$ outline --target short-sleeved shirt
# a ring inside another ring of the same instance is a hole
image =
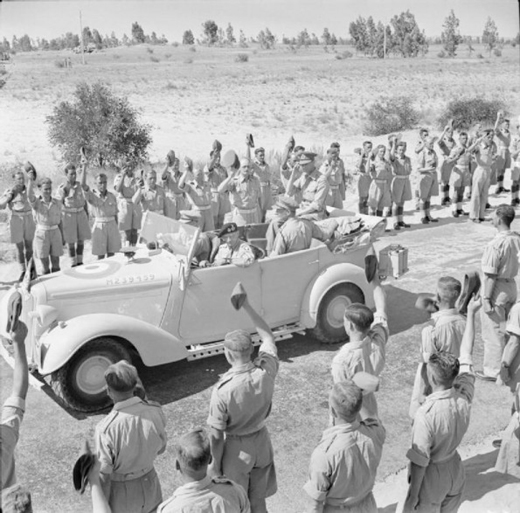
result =
[[[520,387],[520,303],[516,303],[510,311],[506,326],[506,331],[510,334],[516,335],[514,337],[510,337],[504,349],[503,356],[502,355],[503,360],[512,353],[514,353],[509,369],[511,379],[507,384],[513,393]]]
[[[35,197],[30,203],[34,213],[36,223],[39,225],[52,227],[58,225],[62,218],[62,208],[60,202],[55,198],[51,198],[51,201],[48,203],[43,200],[43,198]]]
[[[495,129],[495,136],[498,140],[498,147],[499,151],[503,151],[509,148],[511,141],[512,137],[511,136],[511,132],[508,130],[501,129],[497,129],[496,131]]]
[[[370,331],[362,341],[345,343],[334,357],[332,363],[332,375],[334,383],[352,379],[357,372],[363,371],[379,377],[384,367],[386,355],[386,344],[389,338],[389,334],[386,317],[376,316]]]
[[[293,217],[286,221],[277,233],[270,256],[276,256],[303,250],[310,248],[313,238],[320,240],[324,240],[327,238],[323,231],[312,221]]]
[[[438,141],[438,146],[440,149],[444,158],[449,157],[450,154],[453,148],[455,147],[456,143],[454,139],[452,138],[444,137],[444,138]]]
[[[259,200],[261,192],[260,180],[255,176],[250,176],[246,178],[242,176],[237,176],[228,184],[228,190],[231,195],[231,202],[235,208],[246,210],[253,209],[259,206]]]
[[[78,209],[84,207],[86,201],[83,189],[81,185],[78,181],[75,181],[73,185],[66,183],[60,185],[57,190],[57,197],[63,204],[65,210],[70,209]]]
[[[165,451],[167,440],[167,436],[165,428],[166,421],[160,405],[153,403],[148,403],[137,397],[133,397],[123,401],[116,403],[111,413],[96,426],[95,435],[96,445],[101,466],[100,471],[105,474],[117,474],[119,480],[123,481],[138,477],[153,469],[155,457]]]
[[[412,430],[412,444],[407,453],[407,458],[418,466],[426,467],[431,463],[440,463],[448,460],[454,456],[468,428],[470,420],[471,404],[473,399],[475,376],[470,371],[471,367],[461,359],[461,367],[462,373],[456,378],[452,388],[446,390],[434,392],[428,396],[416,412]]]
[[[191,182],[185,183],[183,190],[185,191],[191,204],[196,208],[207,207],[211,206],[211,190],[210,186],[207,182],[203,182],[201,186],[195,181]]]
[[[315,172],[308,174],[303,174],[294,182],[293,187],[296,191],[300,192],[302,197],[301,206],[305,208],[312,206],[317,211],[322,211],[325,207],[327,198],[330,188],[329,182],[325,176]]]
[[[233,249],[229,248],[227,244],[221,244],[215,256],[214,261],[217,265],[223,265],[232,264],[243,267],[246,267],[252,264],[255,260],[255,256],[251,247],[249,244],[243,241],[239,241],[238,246],[234,247]]]
[[[25,409],[25,400],[16,396],[11,396],[5,402],[2,408],[2,416],[0,426],[0,443],[1,465],[0,469],[1,485],[2,490],[16,484],[14,451],[18,441],[20,429]]]
[[[467,150],[467,148],[459,144],[452,149],[450,153],[450,158],[455,160],[455,165],[460,168],[465,169],[469,168],[471,158],[471,154]]]
[[[206,179],[210,186],[212,192],[216,192],[219,186],[227,177],[226,170],[222,166],[218,165],[215,166],[210,170],[207,164],[204,169]]]
[[[270,166],[266,163],[262,164],[257,160],[255,159],[252,164],[253,171],[255,175],[259,180],[261,186],[266,186],[270,184],[271,178]]]
[[[425,147],[420,153],[418,158],[419,164],[419,168],[423,168],[425,172],[426,171],[432,171],[436,170],[438,163],[438,158],[436,152]]]
[[[167,197],[169,194],[178,195],[184,194],[183,193],[178,186],[179,181],[181,176],[179,173],[168,173],[167,178],[168,179],[161,181]]]
[[[279,367],[279,361],[276,354],[265,351],[261,346],[258,358],[254,361],[232,368],[224,374],[213,390],[210,405],[208,420],[208,425],[220,431],[224,431],[229,435],[245,436],[255,433],[264,427],[264,423],[271,410],[271,404],[274,391],[275,380]]]
[[[390,163],[386,159],[382,159],[376,156],[372,164],[373,179],[380,180],[388,182],[392,179],[392,167]]]
[[[106,218],[104,219],[115,218],[118,212],[117,201],[115,195],[108,191],[103,196],[98,190],[89,190],[85,192],[85,196],[90,206],[90,210],[95,219]]]
[[[423,362],[427,363],[431,354],[442,351],[450,353],[458,358],[460,354],[460,348],[466,325],[466,318],[459,313],[457,309],[453,308],[452,309],[442,310],[432,314],[431,318],[432,322],[422,330],[422,354]]]
[[[392,167],[392,172],[394,176],[408,176],[411,174],[412,168],[410,157],[406,156],[400,157],[396,155],[391,161]]]
[[[377,420],[367,419],[361,422],[357,421],[350,424],[340,424],[330,428],[325,431],[320,442],[312,453],[309,470],[309,477],[304,489],[309,496],[318,502],[324,502],[328,505],[339,507],[354,506],[362,501],[373,490],[377,469],[381,459],[382,449],[386,434],[384,428]]]
[[[496,152],[496,146],[494,143],[486,146],[482,143],[473,150],[473,155],[478,167],[490,169],[493,163],[494,158],[493,158]]]
[[[114,181],[114,187],[118,186],[122,182],[122,186],[120,192],[117,193],[117,199],[131,199],[139,187],[137,178],[133,176],[127,176],[129,175],[119,173],[115,176]]]
[[[141,203],[143,211],[147,211],[158,212],[164,215],[165,203],[165,193],[163,187],[157,186],[153,189],[146,187],[142,190],[141,195]]]
[[[25,185],[22,191],[16,193],[11,201],[7,203],[9,209],[14,213],[23,213],[31,211],[31,207],[29,202],[26,187],[25,189]],[[9,189],[4,194],[4,196],[10,195],[13,191]]]
[[[249,500],[245,491],[241,486],[224,477],[214,478],[207,476],[203,479],[185,484],[176,489],[171,498],[160,504],[156,513],[250,513],[251,510]]]
[[[344,180],[344,169],[339,161],[334,161],[330,164],[327,160],[324,161],[319,170],[319,173],[323,175],[329,171],[329,168],[333,168],[332,169],[328,177],[329,186],[337,188]]]

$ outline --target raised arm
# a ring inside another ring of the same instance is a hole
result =
[[[221,182],[221,183],[218,188],[218,192],[221,193],[228,191],[229,186],[233,179],[237,176],[238,170],[237,168],[226,168],[227,174],[227,178]]]
[[[467,321],[461,345],[460,355],[463,363],[471,364],[475,335],[475,320],[476,314],[481,305],[481,299],[480,298],[474,298],[468,303]]]
[[[252,321],[262,341],[260,348],[261,351],[277,355],[277,348],[274,339],[273,333],[267,323],[256,311],[250,304],[246,295],[246,297],[242,307],[246,312]]]
[[[288,142],[284,148],[282,155],[281,163],[280,167],[282,170],[287,168],[287,163],[289,159],[289,157],[292,151],[295,146],[295,141],[293,136],[292,135]]]
[[[184,189],[186,182],[188,174],[193,168],[193,164],[192,160],[185,156],[184,161],[184,169],[178,184],[179,189]]]
[[[28,384],[29,376],[25,345],[25,340],[28,332],[27,327],[22,321],[18,321],[17,329],[11,333],[11,339],[13,343],[14,361],[13,381],[12,396],[25,400],[28,392]]]
[[[294,183],[296,179],[296,173],[299,172],[300,168],[299,164],[298,164],[293,167],[286,189],[286,195],[288,196],[292,196],[294,192],[293,190],[294,188]]]

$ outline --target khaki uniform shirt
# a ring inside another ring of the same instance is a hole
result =
[[[455,164],[458,168],[465,169],[469,169],[471,158],[471,154],[467,152],[467,148],[460,145],[457,145],[452,149],[450,154],[450,158],[455,158]]]
[[[15,396],[11,396],[5,402],[2,409],[2,416],[0,426],[0,446],[1,464],[0,468],[1,486],[2,490],[8,488],[16,483],[14,451],[19,438],[19,433],[25,409],[25,402],[22,398]]]
[[[431,463],[440,463],[448,460],[454,456],[469,425],[472,399],[474,395],[474,387],[475,377],[470,372],[470,366],[461,359],[461,373],[455,380],[453,387],[447,390],[435,392],[429,395],[417,411],[412,428],[412,444],[407,453],[407,458],[418,466],[426,467]]]
[[[79,209],[84,208],[86,202],[83,189],[80,183],[77,181],[71,186],[68,184],[62,184],[58,187],[57,192],[57,197],[63,204],[65,212],[69,209]]]
[[[456,143],[454,139],[446,137],[438,141],[438,146],[441,150],[442,154],[445,158],[449,156],[453,148],[455,147]]]
[[[340,424],[330,428],[325,431],[320,442],[312,454],[309,469],[309,477],[304,489],[310,497],[319,502],[324,502],[328,505],[339,507],[356,506],[371,493],[375,481],[377,469],[381,459],[382,449],[386,434],[384,427],[376,419],[368,419],[361,422],[357,421],[351,424]]]
[[[60,202],[52,197],[50,203],[46,203],[42,198],[35,197],[33,201],[29,201],[33,210],[36,223],[38,225],[52,227],[60,224],[62,216],[62,210]]]
[[[310,248],[313,238],[320,240],[324,240],[327,238],[323,231],[314,223],[308,220],[291,217],[282,226],[276,236],[270,256],[276,256],[303,250]]]
[[[330,188],[327,178],[317,172],[307,175],[303,174],[293,183],[293,189],[301,193],[302,200],[301,203],[301,207],[305,208],[311,206],[318,212],[324,210],[327,198]]]
[[[331,188],[336,189],[340,186],[344,179],[344,168],[342,168],[339,161],[334,161],[330,164],[326,159],[322,164],[318,172],[323,175],[328,172],[329,168],[332,167],[332,171],[328,177],[328,181]]]
[[[243,488],[225,477],[211,478],[207,476],[200,481],[191,482],[177,488],[171,498],[159,505],[156,513],[250,513],[251,509],[247,494]]]
[[[481,144],[473,150],[473,156],[476,162],[477,166],[483,168],[487,169],[491,169],[496,151],[496,146],[494,143],[488,146]]]
[[[221,244],[214,259],[215,265],[223,265],[232,264],[243,267],[247,267],[253,263],[255,259],[255,256],[251,247],[249,244],[243,241],[239,241],[239,245],[233,249],[231,249],[225,244]]]
[[[229,183],[228,190],[231,194],[232,199],[231,200],[232,205],[240,210],[251,210],[259,207],[259,200],[261,192],[260,180],[255,175],[247,178],[240,176],[236,177]]]
[[[95,219],[109,219],[116,218],[118,212],[117,201],[115,195],[108,191],[107,191],[105,196],[102,196],[98,190],[89,190],[85,192],[85,196],[90,206],[90,211]]]
[[[220,184],[227,178],[227,174],[225,169],[221,166],[214,166],[211,171],[206,164],[204,170],[206,179],[210,186],[212,192],[216,192]]]
[[[392,174],[395,176],[410,176],[412,169],[411,161],[409,157],[405,156],[401,158],[396,155],[392,161],[391,159],[392,169]]]
[[[188,197],[191,204],[196,208],[206,208],[211,206],[211,189],[209,184],[206,182],[204,182],[201,187],[196,181],[192,181],[185,184],[184,189]]]
[[[155,189],[151,189],[147,187],[144,188],[141,193],[141,198],[140,202],[144,211],[148,211],[157,212],[165,216],[165,193],[163,188],[157,185]]]
[[[425,147],[420,154],[418,159],[419,163],[419,168],[424,168],[425,170],[418,172],[422,173],[431,172],[436,170],[438,163],[438,158],[436,152]]]
[[[271,177],[270,166],[266,163],[262,164],[257,160],[255,159],[252,164],[254,174],[259,180],[261,186],[265,186],[269,185],[271,181]]]
[[[31,210],[31,206],[28,199],[26,187],[22,192],[16,193],[12,200],[7,203],[8,207],[11,211],[15,213],[30,212]],[[4,197],[11,194],[12,190],[8,189],[4,194]]]
[[[466,319],[463,315],[459,314],[457,309],[453,308],[433,313],[431,317],[432,323],[422,329],[422,356],[423,362],[427,363],[431,354],[438,352],[444,351],[452,354],[458,358],[460,354],[460,348],[466,325]]]
[[[511,140],[512,138],[510,130],[497,129],[495,132],[495,136],[498,140],[498,150],[502,155],[508,150],[511,144]]]
[[[264,351],[261,346],[258,358],[254,361],[231,369],[223,375],[213,390],[210,405],[208,420],[208,425],[229,435],[243,436],[253,434],[257,432],[264,427],[265,420],[270,413],[275,381],[279,366],[278,355]]]
[[[112,475],[112,479],[118,481],[125,481],[138,478],[152,470],[155,458],[166,450],[167,436],[165,429],[166,421],[160,405],[146,402],[137,397],[133,397],[115,404],[111,413],[96,426],[95,435],[96,445],[101,466],[100,471],[105,474]]]
[[[117,194],[118,199],[123,199],[131,200],[138,188],[138,179],[133,176],[129,176],[125,174],[120,173],[115,176],[114,181],[114,187],[118,185],[123,181],[123,185],[121,189]]]

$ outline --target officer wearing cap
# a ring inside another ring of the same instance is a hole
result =
[[[277,349],[271,329],[250,304],[246,296],[242,307],[248,315],[252,323],[251,331],[256,330],[261,340],[258,357],[252,362],[253,344],[249,332],[242,330],[235,330],[225,335],[224,346],[225,356],[232,368],[222,377],[213,390],[210,404],[208,420],[211,449],[213,459],[209,468],[210,475],[218,477],[224,475],[239,484],[247,491],[253,513],[266,513],[265,498],[276,494],[277,486],[272,444],[264,422],[271,411],[275,380],[279,367]]]
[[[312,221],[296,217],[296,213],[298,205],[294,199],[282,196],[279,197],[274,209],[276,218],[272,223],[282,223],[281,228],[279,228],[273,243],[269,256],[272,257],[303,250],[310,248],[313,238],[323,241],[329,238],[325,232]],[[336,228],[337,223],[331,231]]]
[[[302,200],[300,205],[299,216],[304,216],[309,219],[314,220],[319,220],[327,217],[326,208],[326,203],[330,188],[328,180],[329,176],[332,171],[331,167],[326,170],[325,174],[321,174],[316,170],[315,161],[316,154],[311,152],[303,152],[299,158],[298,165],[293,168],[287,187],[287,195],[292,196],[297,192],[301,193]],[[302,174],[299,178],[295,177],[299,166]]]
[[[171,498],[163,502],[157,509],[157,513],[182,513],[196,511],[200,513],[212,513],[216,511],[235,513],[250,513],[250,503],[244,488],[226,477],[210,477],[207,473],[208,466],[211,461],[211,453],[209,439],[205,431],[201,429],[197,429],[182,436],[175,445],[175,468],[180,474],[182,485],[176,489]]]
[[[200,267],[219,266],[232,264],[241,267],[247,267],[253,263],[255,259],[255,255],[251,247],[247,242],[240,240],[238,227],[236,223],[228,223],[223,226],[218,235],[221,240],[219,248],[214,259],[214,263],[204,262],[200,262]]]
[[[108,367],[105,373],[108,394],[114,403],[113,411],[96,426],[95,437],[98,457],[101,463],[101,480],[104,492],[108,500],[113,513],[153,512],[162,501],[161,487],[154,466],[155,457],[166,450],[167,437],[165,429],[166,420],[159,404],[148,402],[135,395],[136,390],[140,382],[136,368],[123,360]]]
[[[251,165],[253,174],[258,178],[260,185],[260,222],[265,222],[266,212],[272,208],[273,202],[271,190],[271,173],[269,164],[265,160],[265,149],[262,147],[257,147],[254,152],[254,158]],[[251,160],[251,149],[254,145],[252,135],[248,134],[246,137],[246,155],[249,160]]]
[[[324,431],[321,441],[312,453],[309,469],[309,477],[304,489],[312,501],[310,511],[332,512],[337,511],[377,511],[375,499],[372,492],[386,434],[384,427],[377,419],[370,418],[360,421],[359,416],[363,401],[363,391],[353,379],[335,384],[329,396],[330,411],[333,419],[333,426]]]

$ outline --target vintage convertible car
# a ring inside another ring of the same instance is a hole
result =
[[[189,265],[200,230],[154,214],[146,215],[142,232],[145,241],[168,241],[168,249],[148,249],[145,244],[132,255],[119,254],[114,257],[39,278],[22,287],[23,305],[22,319],[28,324],[29,332],[26,343],[28,357],[34,369],[42,376],[49,376],[53,388],[69,407],[83,411],[93,411],[107,406],[109,401],[104,389],[104,372],[108,365],[121,359],[140,358],[145,365],[154,366],[184,359],[191,361],[224,352],[222,341],[227,331],[239,328],[255,332],[247,315],[233,309],[229,299],[232,290],[239,280],[247,291],[251,303],[264,317],[278,338],[288,338],[292,333],[308,330],[320,341],[328,343],[344,340],[343,317],[345,307],[352,302],[362,302],[373,308],[373,298],[365,276],[365,256],[372,247],[372,241],[385,229],[386,221],[379,218],[365,218],[364,227],[345,239],[345,244],[330,246],[315,240],[310,249],[276,257],[259,259],[245,269],[233,265],[194,269]],[[0,310],[4,315],[7,301],[5,296]]]

